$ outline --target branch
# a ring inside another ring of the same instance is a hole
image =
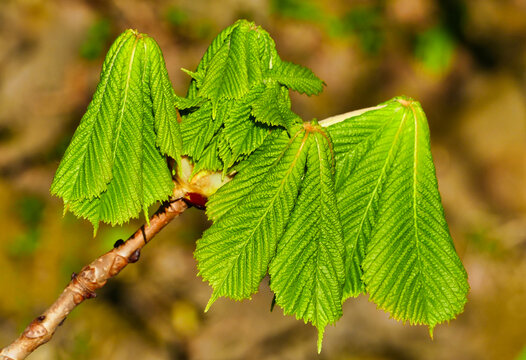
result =
[[[34,319],[16,340],[0,352],[0,360],[17,360],[24,359],[37,348],[50,340],[58,326],[62,325],[68,315],[74,308],[85,300],[96,296],[95,291],[105,285],[107,280],[115,276],[126,266],[139,260],[141,250],[159,231],[188,207],[183,198],[162,205],[156,213],[150,218],[149,225],[144,225],[139,229],[125,242],[117,241],[112,250],[101,256],[82,269],[79,274],[73,274],[70,282],[55,302],[41,315]]]

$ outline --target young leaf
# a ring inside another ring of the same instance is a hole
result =
[[[316,95],[323,91],[323,87],[324,83],[308,68],[286,61],[280,61],[269,73],[270,78],[276,80],[281,84],[292,90],[309,95]]]
[[[259,123],[245,120],[250,117],[251,109],[250,104],[238,102],[229,112],[225,120],[224,135],[232,152],[232,156],[236,159],[239,159],[241,155],[246,155],[250,154],[262,144],[269,132],[269,128]]]
[[[261,280],[266,273],[268,265],[275,252],[277,242],[284,230],[295,202],[304,172],[306,156],[305,136],[303,131],[299,131],[282,150],[281,154],[275,159],[275,165],[269,168],[259,183],[255,184],[248,196],[243,198],[223,216],[218,219],[203,235],[197,243],[195,254],[201,276],[211,284],[214,290],[207,308],[220,296],[227,296],[237,300],[250,297],[257,289]],[[253,162],[251,158],[246,162]]]
[[[161,51],[155,41],[146,35],[129,30],[120,36],[110,50],[102,70],[101,81],[91,102],[56,173],[51,189],[52,193],[62,197],[65,203],[76,215],[90,219],[96,227],[99,220],[114,224],[120,224],[137,215],[141,209],[146,213],[148,206],[156,201],[167,200],[174,186],[163,153],[180,160],[182,144],[174,103],[175,95],[169,81]]]
[[[218,137],[214,137],[207,147],[203,151],[201,157],[195,163],[194,167],[192,171],[192,176],[198,173],[202,170],[217,171],[221,171],[223,168],[223,163],[220,158],[219,155]]]
[[[248,31],[246,41],[247,65],[247,77],[250,87],[258,86],[262,83],[263,77],[263,73],[265,69],[265,65],[262,64],[262,57],[259,51],[258,52],[260,42],[268,42],[270,37],[266,34],[262,32],[258,31]]]
[[[375,184],[376,176],[380,171],[382,163],[373,161],[366,163],[361,163],[363,157],[367,155],[375,159],[378,153],[384,152],[383,148],[378,147],[385,127],[390,124],[390,119],[404,109],[398,102],[392,102],[382,108],[375,111],[369,111],[361,115],[327,127],[333,142],[336,161],[336,174],[335,185],[346,245],[346,260],[347,274],[343,294],[344,299],[353,296],[357,296],[365,291],[365,285],[362,280],[362,263],[365,256],[366,242],[371,235],[374,225],[373,218],[369,216],[371,208],[378,200],[373,195]],[[362,164],[362,176],[354,176],[358,164]]]
[[[86,218],[93,223],[96,232],[100,221],[114,225],[119,225],[137,216],[141,210],[148,219],[148,207],[155,202],[167,200],[172,193],[173,187],[172,178],[165,159],[161,155],[155,145],[154,120],[151,112],[147,110],[152,103],[148,93],[144,92],[144,105],[143,124],[130,121],[123,134],[130,141],[120,141],[119,146],[113,168],[114,175],[107,188],[100,196],[89,199],[82,199],[74,200],[69,203],[69,210],[77,216]],[[132,138],[130,130],[134,129]]]
[[[160,152],[169,156],[179,162],[182,148],[182,139],[179,127],[175,105],[176,96],[172,87],[165,64],[162,52],[157,43],[151,37],[145,36],[142,44],[147,52],[146,68],[143,77],[144,85],[148,86],[149,91],[144,95],[151,98],[152,104],[145,103],[148,108],[153,110],[154,120],[154,126],[156,137],[156,144]]]
[[[208,64],[206,74],[199,92],[200,95],[211,100],[213,107],[213,115],[215,115],[215,106],[220,99],[238,99],[248,92],[249,88],[247,70],[247,57],[246,40],[248,29],[241,25],[234,28],[229,38],[223,44]]]
[[[262,143],[268,132],[274,127],[284,127],[291,133],[295,124],[301,124],[301,119],[291,111],[288,89],[283,83],[289,83],[296,88],[311,93],[311,89],[322,87],[322,82],[307,69],[287,64],[283,65],[283,69],[276,71],[276,66],[283,63],[277,54],[274,43],[267,32],[253,23],[245,20],[239,20],[235,24],[221,32],[208,49],[195,72],[185,71],[193,78],[186,100],[177,99],[178,103],[191,111],[184,111],[182,126],[185,140],[189,139],[199,147],[185,142],[185,153],[195,162],[200,162],[200,167],[194,167],[194,172],[198,169],[203,169],[204,163],[199,161],[204,148],[214,141],[218,147],[217,152],[223,164],[223,173],[228,173],[231,167],[256,150]],[[194,99],[206,99],[198,104],[199,107],[211,107],[211,118],[207,122],[216,121],[213,128],[218,130],[213,134],[214,139],[209,138],[210,125],[204,121],[195,122],[192,114],[199,111],[197,106],[191,110],[189,105],[198,102]],[[221,112],[221,107],[227,102],[230,110]],[[295,84],[289,77],[295,75],[300,76]],[[184,125],[188,121],[193,124]]]
[[[290,108],[290,103],[288,91],[287,89],[283,88],[276,83],[272,83],[265,87],[265,88],[258,97],[256,97],[252,103],[252,114],[257,122],[269,125],[282,127],[290,131],[291,127],[301,121],[298,115],[295,114]]]
[[[249,195],[257,184],[263,181],[270,168],[274,167],[287,147],[291,145],[290,139],[286,132],[282,130],[274,130],[269,135],[261,146],[247,160],[240,163],[236,168],[237,172],[233,180],[227,183],[217,190],[215,194],[210,197],[207,203],[207,214],[208,218],[215,221],[236,206],[241,200]]]
[[[198,107],[203,103],[204,103],[204,99],[200,98],[185,98],[175,95],[175,107],[180,110],[185,110]]]
[[[219,130],[222,124],[218,119],[212,119],[212,106],[210,102],[207,102],[197,109],[187,115],[181,125],[181,131],[183,142],[183,154],[191,156],[194,161],[198,161],[201,157],[204,150],[211,141],[214,136]]]
[[[365,127],[370,130],[347,156],[341,157],[337,168],[338,202],[344,224],[344,234],[349,257],[354,251],[356,258],[347,258],[347,262],[353,264],[347,276],[356,277],[357,264],[362,258],[363,281],[371,299],[397,319],[406,320],[412,323],[429,325],[431,334],[435,324],[454,318],[463,308],[468,290],[467,275],[455,251],[442,208],[429,143],[429,131],[424,113],[418,103],[409,99],[397,98],[385,104],[384,108],[363,114],[328,127],[336,149],[346,133],[351,133],[355,129],[361,133]],[[360,290],[346,285],[346,298]]]
[[[320,352],[323,333],[326,325],[335,323],[342,316],[342,290],[345,277],[343,234],[334,189],[332,152],[328,140],[322,133],[312,132],[307,142],[308,149],[307,168],[294,209],[283,236],[279,242],[276,254],[270,265],[269,272],[271,278],[270,285],[276,296],[276,303],[281,306],[286,314],[295,314],[297,318],[309,321],[318,328],[319,335],[318,344],[318,352]]]
[[[122,77],[127,71],[128,61],[135,47],[135,34],[131,31],[127,31],[120,35],[111,47],[104,62],[98,86],[91,102],[77,129],[56,173],[51,189],[51,193],[61,197],[66,201],[82,198],[91,198],[98,195],[107,188],[107,183],[112,179],[113,149],[113,137],[115,122],[107,119],[114,119],[118,117],[121,99]]]

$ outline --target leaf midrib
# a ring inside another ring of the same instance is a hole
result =
[[[128,94],[129,86],[135,54],[136,49],[139,38],[136,35],[134,42],[133,47],[128,66],[128,70],[125,84],[123,100],[122,101],[122,105],[120,110],[120,114],[117,119],[118,125],[116,132],[116,136],[114,144],[113,155],[113,163],[115,160],[119,139],[121,134],[124,111],[128,98]]]
[[[316,328],[319,324],[319,308],[318,310],[319,303],[317,295],[318,291],[318,286],[319,268],[318,263],[319,265],[320,247],[320,240],[318,237],[317,241],[316,264],[315,280],[314,291],[316,304],[314,308],[315,310]],[[323,176],[322,169],[322,162],[320,145],[318,139],[316,135],[313,136],[316,142],[317,153],[319,162],[320,176],[320,187],[319,185],[320,196],[318,196],[320,209],[322,209],[324,200],[322,194],[323,196],[322,186],[323,182],[322,181]],[[317,231],[321,234],[321,226],[318,218],[318,225],[320,226]]]

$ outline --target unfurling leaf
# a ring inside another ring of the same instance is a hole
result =
[[[343,234],[334,191],[333,162],[329,140],[319,130],[312,133],[307,142],[307,153],[306,172],[300,188],[300,194],[296,202],[285,232],[279,242],[276,254],[270,265],[269,272],[271,278],[270,287],[276,294],[276,303],[284,309],[285,314],[294,314],[297,318],[309,321],[318,328],[318,352],[320,352],[324,330],[326,325],[335,323],[342,315],[342,290],[345,277]]]
[[[179,161],[182,150],[180,131],[174,104],[175,96],[166,69],[161,51],[155,41],[146,35],[129,29],[121,35],[112,46],[104,62],[100,82],[86,113],[80,123],[57,171],[51,189],[52,193],[63,198],[65,204],[76,216],[88,218],[96,228],[99,221],[115,224],[120,224],[138,215],[141,210],[146,214],[148,208],[153,202],[165,200],[171,195],[173,187],[171,175],[163,155],[168,155]]]
[[[428,324],[431,333],[436,324],[452,319],[463,309],[469,287],[465,270],[455,251],[442,208],[429,142],[429,130],[425,116],[418,102],[405,98],[395,98],[380,108],[329,126],[328,130],[334,142],[337,164],[336,187],[338,203],[342,220],[347,253],[347,279],[344,289],[344,298],[357,295],[365,289],[373,301],[386,310],[395,318],[415,324]]]
[[[189,110],[183,112],[182,130],[184,138],[200,145],[194,146],[185,142],[185,152],[197,166],[193,170],[215,170],[218,162],[223,163],[222,170],[225,175],[231,168],[256,150],[263,142],[270,130],[280,127],[290,130],[302,120],[290,110],[289,88],[310,94],[319,93],[323,87],[323,82],[307,69],[281,60],[276,51],[274,42],[265,30],[251,22],[240,20],[220,33],[208,48],[195,72],[186,71],[192,78],[186,101],[177,101]],[[215,144],[217,151],[208,148],[206,161],[202,161],[204,150],[210,144]],[[209,133],[213,122],[214,134]],[[206,119],[203,113],[201,109],[206,109]],[[213,161],[209,156],[217,156]],[[206,165],[213,164],[213,169]]]

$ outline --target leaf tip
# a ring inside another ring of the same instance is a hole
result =
[[[317,353],[320,354],[322,349],[322,345],[324,332],[325,328],[323,327],[319,327],[318,330],[317,351]]]
[[[148,214],[148,210],[147,206],[144,206],[143,208],[143,212],[146,222],[147,226],[150,226],[150,219]]]
[[[407,107],[411,107],[415,102],[415,100],[409,97],[405,96],[397,96],[399,97],[395,97],[394,100],[401,104],[403,106],[407,108]]]
[[[271,302],[270,308],[270,312],[273,312],[274,308],[276,304],[276,296],[274,293],[274,295]]]
[[[429,325],[429,335],[432,341],[434,340],[434,331],[435,325]]]
[[[214,291],[211,296],[205,308],[204,312],[207,313],[213,304],[217,299],[218,297]]]
[[[95,238],[97,234],[99,226],[98,220],[97,222],[93,222],[93,238]]]
[[[69,203],[65,203],[64,206],[63,213],[63,217],[65,217],[65,216],[69,210],[70,205]]]
[[[192,78],[195,78],[196,74],[196,73],[190,70],[184,68],[180,68],[181,72],[182,71],[188,75]]]

